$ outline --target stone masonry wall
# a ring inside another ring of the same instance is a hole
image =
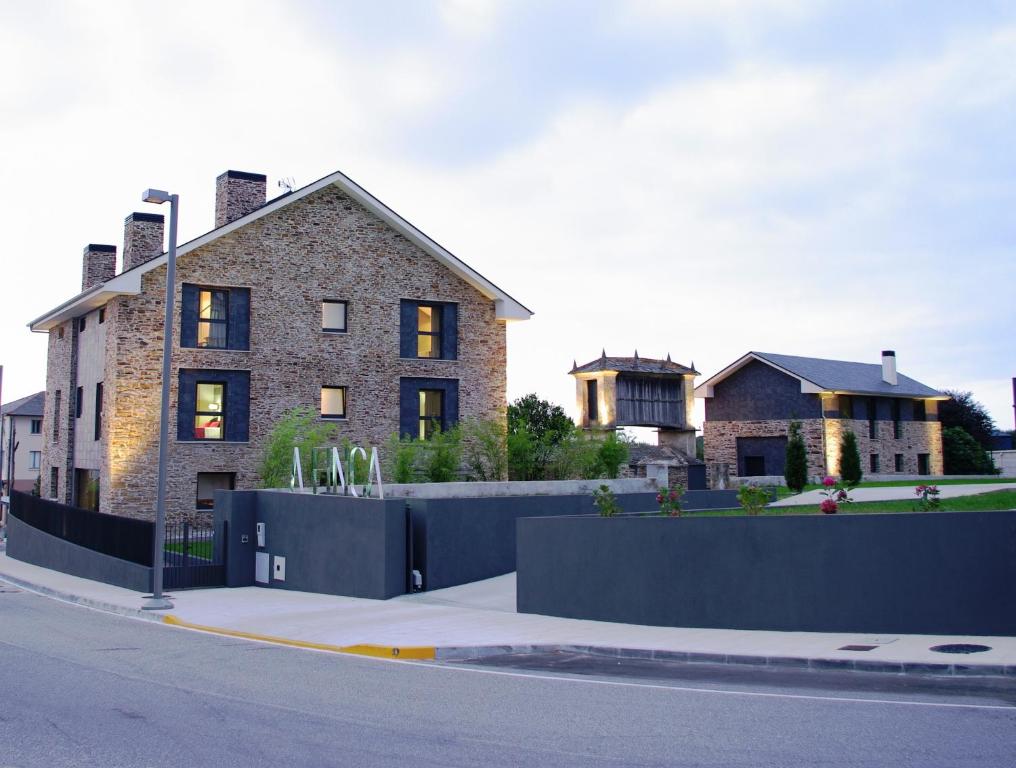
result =
[[[336,422],[339,436],[365,446],[380,445],[399,428],[399,381],[402,376],[458,378],[460,416],[504,419],[506,404],[506,344],[504,323],[495,320],[495,304],[334,187],[329,187],[187,254],[178,261],[170,422],[170,453],[167,509],[171,519],[194,515],[197,472],[236,472],[236,488],[253,488],[268,432],[285,411],[300,404],[319,411],[321,385],[347,386],[347,418]],[[141,295],[119,297],[108,304],[103,446],[109,463],[103,470],[101,506],[106,512],[152,518],[155,506],[165,266],[144,274]],[[247,443],[177,442],[177,371],[182,368],[251,370],[250,435]],[[250,288],[250,351],[179,349],[181,282],[213,286]],[[458,360],[399,359],[400,302],[400,298],[459,302]],[[321,332],[321,299],[348,300],[348,334]]]
[[[70,389],[71,379],[72,322],[66,322],[49,332],[48,345],[46,394],[43,422],[42,461],[40,490],[43,497],[52,499],[51,482],[52,467],[57,467],[59,474],[59,485],[56,497],[59,502],[70,503],[66,491],[66,471],[70,434],[67,426],[68,416],[73,405],[73,393]],[[58,390],[61,394],[59,406],[55,395]],[[58,427],[54,440],[54,425]]]
[[[788,436],[790,420],[779,420],[737,421],[704,421],[703,428],[705,462],[709,465],[716,463],[727,463],[732,474],[737,475],[737,437],[771,437]],[[820,476],[824,473],[823,419],[801,419],[801,431],[806,447],[809,479]]]

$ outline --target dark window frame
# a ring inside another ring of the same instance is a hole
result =
[[[100,307],[98,314],[98,323],[101,324],[105,323],[106,307]]]
[[[880,472],[880,455],[876,453],[871,453],[869,459],[869,470],[872,474],[876,474]]]
[[[868,412],[868,423],[869,439],[877,439],[878,435],[877,426],[877,399],[873,397],[869,397],[867,402]]]
[[[416,302],[417,319],[416,338],[417,359],[443,359],[443,337],[444,331],[443,304],[428,302]],[[421,331],[419,323],[420,310],[425,308],[430,309],[432,328],[435,321],[437,321],[438,331]],[[423,356],[419,354],[420,339],[424,336],[431,337],[431,350],[436,350],[436,355]]]
[[[898,473],[902,473],[904,464],[904,454],[900,453],[896,453],[894,456],[894,471]]]
[[[78,320],[78,332],[79,334],[84,332],[87,326],[87,316],[81,316]]]
[[[348,411],[348,400],[347,402],[348,388],[346,385],[321,385],[322,396],[325,390],[342,390],[342,405],[343,409],[341,414],[325,413],[323,409],[323,403],[320,412],[320,418],[332,420],[346,419]]]
[[[588,379],[586,385],[587,413],[589,423],[594,423],[598,422],[598,383],[596,379]]]
[[[322,326],[321,330],[323,333],[338,334],[344,334],[348,333],[349,319],[349,304],[348,300],[334,299],[330,299],[326,298],[321,300],[322,310]],[[343,322],[344,324],[342,328],[328,327],[324,325],[323,309],[325,304],[339,304],[343,305]]]
[[[894,399],[891,401],[893,428],[893,438],[898,440],[902,438],[902,429],[901,420],[902,416],[901,411],[901,404],[898,399]]]
[[[203,505],[200,494],[201,482],[201,476],[206,475],[227,476],[229,479],[229,490],[235,490],[236,484],[236,472],[196,472],[195,503],[195,509],[201,511],[209,511],[214,510],[214,501]]]
[[[101,440],[102,430],[103,394],[103,382],[96,383],[95,398],[94,431],[94,440]]]
[[[84,386],[77,386],[75,394],[75,418],[81,418],[83,413]]]
[[[56,389],[54,395],[54,407],[53,409],[54,415],[52,431],[52,441],[58,441],[60,434],[60,425],[61,417],[60,413],[62,402],[62,390]]]
[[[435,416],[425,415],[421,406],[418,417],[419,427],[416,437],[423,440],[430,439],[435,432],[434,425],[438,431],[444,432],[446,428],[445,418],[447,410],[445,406],[445,399],[446,393],[444,389],[438,389],[422,387],[418,391],[418,396],[422,404],[426,394],[437,394],[439,403],[439,414]],[[428,430],[427,424],[431,425]]]
[[[194,433],[192,440],[199,442],[223,442],[226,438],[226,414],[228,406],[228,381],[211,381],[198,379],[195,383],[195,401],[194,420],[201,416],[219,417],[219,437],[197,437],[196,432],[197,427],[192,425],[191,429]],[[197,409],[197,392],[200,385],[217,386],[222,386],[221,406],[219,411],[201,411]]]
[[[50,477],[50,498],[59,498],[59,468],[56,466],[51,466]]]
[[[913,405],[913,421],[927,421],[927,404],[925,400],[921,399],[915,399]]]
[[[838,396],[839,417],[842,419],[853,419],[853,398],[849,395],[841,395]]]
[[[196,323],[196,346],[200,349],[220,350],[229,348],[229,314],[230,292],[228,288],[222,288],[207,286],[197,286],[198,304]],[[211,309],[214,305],[216,294],[221,294],[223,303],[223,318],[202,318],[201,313],[201,295],[204,291],[211,293],[209,307],[211,315]],[[213,325],[222,327],[222,344],[213,346],[208,344],[200,344],[200,331],[202,323],[209,325],[209,339],[212,335],[211,331]]]
[[[30,422],[30,434],[42,434],[42,418],[33,418]]]

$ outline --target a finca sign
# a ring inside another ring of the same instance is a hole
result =
[[[354,446],[349,452],[346,465],[349,475],[348,483],[338,448],[332,447],[328,455],[327,467],[326,492],[331,492],[335,494],[370,497],[374,487],[377,491],[377,498],[383,499],[383,487],[377,448],[371,447],[367,475],[360,492],[357,491],[355,473],[355,458],[357,454],[365,461],[369,460],[366,452],[361,446]],[[304,483],[302,465],[299,448],[294,446],[292,471],[290,485],[293,490],[304,490]],[[317,468],[313,466],[316,452],[312,451],[312,470],[315,474],[314,483],[315,493],[317,488]],[[372,477],[376,480],[376,484],[371,482]]]

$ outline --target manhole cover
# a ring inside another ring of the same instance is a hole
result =
[[[977,644],[946,644],[931,647],[930,650],[935,652],[957,654],[967,654],[984,652],[991,650],[991,647]]]

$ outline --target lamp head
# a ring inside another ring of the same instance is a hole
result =
[[[160,204],[171,201],[171,195],[166,191],[155,189],[147,189],[144,193],[142,198],[144,202]]]

